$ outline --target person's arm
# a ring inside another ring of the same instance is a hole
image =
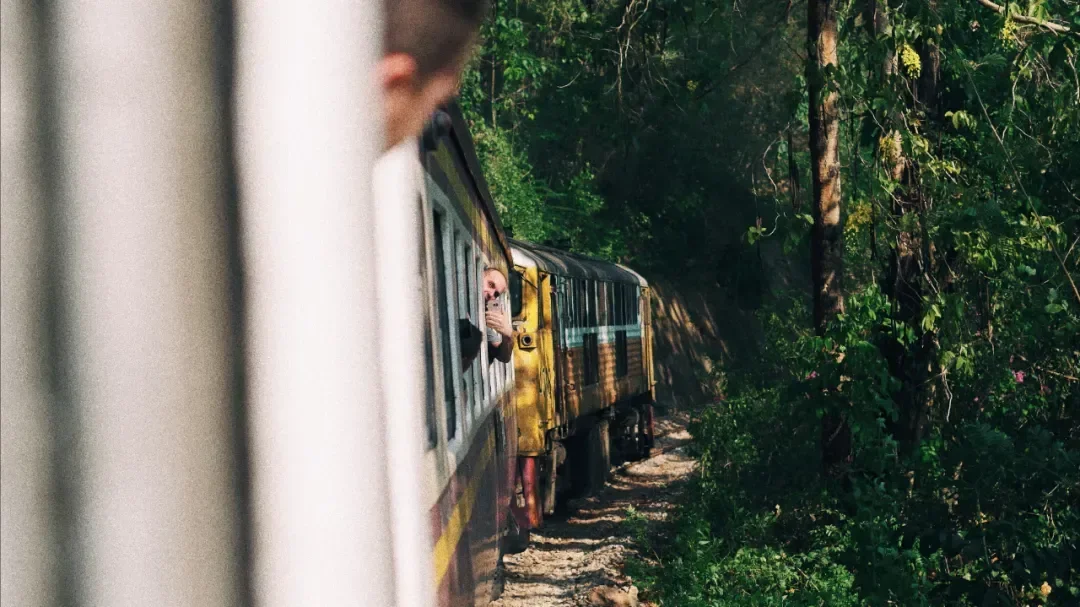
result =
[[[498,360],[504,363],[508,363],[511,359],[513,347],[513,335],[509,337],[504,337],[498,345],[493,345],[489,342],[488,346],[489,360],[489,365],[492,360]]]
[[[488,341],[489,363],[493,360],[498,360],[505,363],[510,361],[513,348],[513,331],[508,314],[505,311],[488,309],[486,313],[486,319],[488,328],[494,330],[501,339],[496,345]]]

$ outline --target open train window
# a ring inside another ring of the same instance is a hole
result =
[[[438,309],[441,355],[444,380],[444,395],[446,414],[447,440],[455,438],[457,425],[456,394],[454,376],[452,328],[449,315],[451,300],[449,294],[453,291],[447,286],[448,277],[452,284],[454,275],[453,268],[446,266],[446,250],[453,248],[453,239],[451,234],[449,245],[445,242],[444,219],[440,213],[434,212],[434,231],[437,282],[436,305]]]
[[[629,324],[627,298],[627,285],[623,284],[618,284],[616,290],[616,303],[618,311],[617,325],[624,325]]]
[[[592,385],[597,383],[599,378],[598,370],[599,366],[598,334],[596,332],[583,335],[583,356],[584,360],[583,369],[583,385]]]
[[[470,270],[471,262],[471,248],[467,235],[459,230],[456,234],[457,247],[456,252],[456,267],[458,279],[458,319],[467,321],[476,326],[480,326],[480,321],[474,312],[473,298],[475,278]],[[463,383],[463,414],[462,421],[467,426],[470,407],[474,400],[474,375],[472,371],[474,365],[470,364],[468,368],[462,369]],[[474,362],[481,360],[481,355],[477,355]]]
[[[486,327],[482,305],[483,261],[471,246],[467,250],[469,265],[469,275],[473,278],[470,280],[469,299],[470,303],[473,307],[474,316],[477,327]],[[487,375],[487,364],[472,364],[471,369],[474,387],[473,402],[474,411],[479,411],[487,401],[488,391],[485,379]],[[487,356],[486,344],[482,349],[482,354],[477,357],[477,363],[486,362]],[[486,342],[486,332],[483,340]]]
[[[640,316],[640,296],[641,298],[640,290],[637,286],[633,286],[633,296],[631,299],[632,304],[631,321],[634,324],[640,324],[641,321]]]
[[[599,320],[598,309],[599,299],[598,295],[597,282],[591,280],[587,282],[588,287],[587,291],[588,307],[588,313],[587,326],[592,327],[597,327]]]
[[[623,329],[616,331],[615,337],[615,371],[616,377],[625,377],[628,373],[627,331]]]
[[[604,304],[603,308],[604,312],[604,326],[616,324],[614,317],[615,306],[614,305],[614,299],[615,285],[610,282],[603,283],[604,291]]]
[[[522,309],[522,276],[521,272],[515,270],[511,272],[509,284],[509,288],[511,311],[512,318],[520,318]]]
[[[431,232],[425,223],[423,236],[421,239],[420,272],[423,295],[420,300],[426,303],[423,307],[425,382],[426,389],[425,400],[425,424],[427,432],[428,448],[436,447],[438,441],[437,420],[437,400],[434,342],[437,337],[437,329],[431,315],[432,311],[431,304],[442,306],[442,300],[429,298],[432,288],[431,281],[433,274],[430,266],[429,247],[431,240]],[[433,275],[437,275],[442,271],[437,265]],[[418,200],[418,206],[423,207],[423,200]]]

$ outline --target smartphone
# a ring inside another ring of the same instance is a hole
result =
[[[493,344],[501,344],[502,338],[495,330],[490,327],[489,326],[486,331],[489,342]],[[499,300],[489,300],[485,302],[487,312],[488,311],[498,311],[501,309]]]

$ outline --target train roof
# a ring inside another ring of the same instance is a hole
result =
[[[605,281],[633,283],[646,288],[649,284],[640,274],[622,265],[556,249],[548,246],[518,240],[510,238],[509,242],[512,250],[514,264],[521,267],[535,267],[548,273],[572,277],[578,277]]]
[[[444,137],[448,139],[451,148],[463,160],[468,177],[471,181],[480,201],[480,207],[493,227],[499,243],[507,257],[511,258],[510,247],[477,156],[469,127],[460,108],[456,102],[451,102],[436,112],[437,119],[439,112],[450,118],[450,125],[445,125],[430,121],[425,128],[423,139],[433,138],[438,139]]]

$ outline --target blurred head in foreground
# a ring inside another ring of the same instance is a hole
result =
[[[456,95],[462,74],[488,5],[487,0],[384,0],[386,21],[384,54],[379,63],[379,77],[383,92],[386,127],[386,148],[390,148],[408,138],[420,135],[425,121],[438,107]]]

